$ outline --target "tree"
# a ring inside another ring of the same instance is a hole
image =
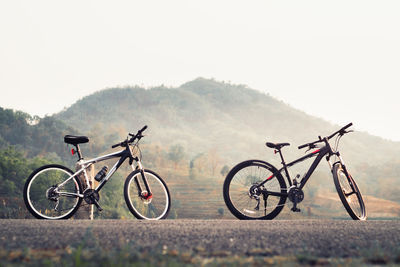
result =
[[[214,148],[208,152],[208,157],[211,170],[212,177],[213,176],[214,176],[216,168],[217,168],[221,161],[221,160],[218,154],[216,149]]]
[[[220,172],[223,177],[225,177],[229,171],[230,170],[228,166],[226,165],[224,165],[221,170]]]
[[[47,160],[42,158],[28,158],[22,153],[16,150],[12,147],[0,150],[0,218],[26,218],[29,216],[22,200],[22,192],[26,180],[29,176],[31,172],[40,166],[51,163]]]
[[[185,155],[183,146],[179,144],[175,145],[174,145],[169,148],[168,156],[168,160],[169,159],[174,162],[174,166],[176,170],[177,167],[177,164],[183,159]]]
[[[221,206],[219,209],[218,207],[218,214],[222,216],[224,215],[224,210]]]

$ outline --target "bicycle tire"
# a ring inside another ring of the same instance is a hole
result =
[[[333,178],[335,186],[341,201],[351,218],[355,220],[366,220],[367,216],[366,209],[361,193],[355,181],[350,174],[347,175],[341,163],[339,163],[334,165],[333,170]]]
[[[276,217],[282,210],[285,204],[287,197],[286,195],[278,197],[272,196],[274,200],[272,205],[270,205],[272,209],[267,214],[268,202],[268,197],[267,200],[267,205],[262,209],[256,210],[257,201],[250,197],[249,191],[251,186],[261,182],[272,175],[275,174],[273,178],[265,184],[268,188],[264,188],[272,192],[287,193],[286,184],[283,177],[274,166],[266,162],[257,160],[249,160],[237,164],[226,176],[223,187],[223,194],[225,203],[232,214],[239,219],[246,220],[262,219],[263,220],[270,220]],[[238,199],[233,200],[237,194]],[[232,185],[232,181],[238,185]],[[258,171],[259,177],[255,176]],[[244,182],[240,180],[244,177]]]
[[[153,196],[149,199],[146,199],[140,195],[135,179],[139,182],[141,188],[145,188],[141,175],[140,169],[133,171],[126,179],[124,187],[124,195],[126,203],[130,211],[137,219],[152,220],[158,220],[167,218],[170,209],[171,203],[170,193],[166,184],[159,175],[152,171],[145,169],[144,174],[151,190]]]
[[[43,166],[32,172],[25,183],[23,194],[25,204],[28,210],[35,218],[42,219],[58,220],[59,219],[67,219],[73,216],[80,206],[82,201],[82,197],[69,197],[58,195],[59,192],[51,192],[55,185],[57,185],[64,181],[74,173],[68,168],[61,165],[53,164]],[[82,187],[80,181],[75,177],[74,177],[62,188],[63,192],[76,193],[82,194]],[[57,204],[58,210],[55,209]]]

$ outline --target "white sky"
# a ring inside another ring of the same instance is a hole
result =
[[[14,1],[0,1],[0,106],[24,111],[41,116],[58,112],[83,97],[103,88],[126,85],[156,86],[162,84],[169,86],[178,86],[197,77],[213,78],[217,80],[245,84],[252,88],[264,91],[295,107],[334,123],[343,124],[353,121],[357,129],[394,140],[400,141],[400,19],[400,1],[268,1],[176,0],[160,1],[53,1]]]

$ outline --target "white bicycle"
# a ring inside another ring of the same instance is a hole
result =
[[[76,136],[68,135],[64,137],[65,143],[76,146],[71,152],[79,157],[78,162],[80,169],[75,172],[64,166],[56,164],[42,166],[34,171],[26,181],[23,194],[26,207],[32,215],[39,219],[67,219],[74,215],[80,206],[83,200],[89,205],[94,204],[100,212],[101,211],[99,191],[124,162],[129,158],[129,163],[132,167],[132,172],[127,176],[124,187],[124,195],[126,203],[129,209],[134,216],[139,219],[154,220],[165,219],[170,209],[171,200],[169,191],[166,184],[159,175],[152,171],[143,168],[140,156],[135,156],[134,149],[139,149],[138,144],[147,126],[145,126],[135,134],[129,134],[126,140],[112,146],[112,148],[120,147],[124,147],[124,150],[87,160],[83,159],[79,144],[90,142],[87,136]],[[87,169],[93,164],[114,158],[120,158],[109,171],[105,167],[94,177],[99,183],[97,187],[93,190],[89,185],[89,181],[87,173]],[[83,187],[78,176],[84,174],[85,187]]]

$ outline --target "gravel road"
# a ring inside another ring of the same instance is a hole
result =
[[[0,220],[0,249],[5,249],[44,248],[63,249],[69,246],[93,246],[98,245],[104,248],[117,248],[129,245],[133,248],[146,250],[163,249],[183,251],[192,251],[205,254],[226,256],[231,254],[248,255],[287,255],[303,253],[320,257],[353,257],[364,256],[373,251],[395,252],[399,253],[400,245],[400,220],[380,221],[367,221],[363,222],[347,220],[290,220],[256,221],[224,220],[174,220],[152,221],[126,220],[97,220],[93,221],[83,220],[50,221],[40,220],[5,220]]]

